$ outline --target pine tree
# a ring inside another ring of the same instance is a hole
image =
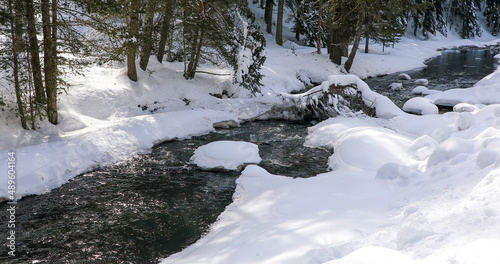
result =
[[[58,86],[57,81],[58,77],[57,44],[57,27],[58,23],[57,18],[57,0],[41,0],[41,7],[42,22],[43,36],[44,65],[45,85],[47,100],[47,114],[49,122],[56,125],[58,121],[57,104],[57,92]]]
[[[13,80],[18,108],[21,124],[24,129],[28,129],[27,123],[27,119],[25,113],[25,107],[23,104],[20,75],[20,61],[19,56],[22,51],[21,49],[22,37],[22,30],[20,25],[21,21],[19,13],[21,13],[20,3],[18,2],[13,3],[13,0],[8,0],[8,6],[10,22],[11,44],[12,64],[13,76]]]
[[[486,19],[487,25],[490,29],[492,35],[497,36],[500,31],[500,0],[486,0],[485,7],[484,15]]]
[[[424,14],[422,24],[422,34],[427,40],[429,37],[428,33],[430,33],[435,36],[438,32],[446,36],[446,23],[444,15],[444,11],[443,4],[444,0],[430,0],[427,6],[424,11]]]
[[[276,43],[281,46],[283,45],[283,26],[284,0],[278,0],[278,7],[277,20],[276,33],[275,40],[276,38]]]
[[[33,80],[35,92],[36,104],[43,104],[45,101],[45,90],[43,84],[42,72],[41,67],[39,54],[40,52],[37,36],[35,12],[34,4],[32,0],[25,0],[26,11],[25,13],[27,25],[27,30],[29,38],[29,49],[31,61],[31,66],[33,74]]]
[[[157,59],[161,64],[166,50],[166,45],[168,40],[171,39],[172,26],[172,22],[174,13],[175,1],[173,0],[162,1],[162,18],[158,48]]]
[[[451,28],[454,24],[456,29],[459,33],[462,38],[473,38],[476,36],[481,36],[481,28],[478,21],[477,12],[479,11],[481,0],[450,0],[449,7],[448,18],[448,22]]]
[[[140,36],[141,45],[140,58],[140,68],[144,71],[146,70],[152,52],[154,39],[153,38],[154,24],[154,20],[155,12],[158,8],[158,2],[155,0],[151,0],[146,3],[144,18],[144,28],[142,33]]]
[[[272,25],[273,9],[274,1],[272,0],[266,0],[265,5],[265,13],[264,18],[267,26],[266,29],[267,33],[271,34],[272,32]]]
[[[129,38],[126,44],[127,52],[127,75],[131,81],[138,81],[136,65],[135,61],[137,49],[137,41],[139,29],[139,4],[137,0],[130,0],[129,7],[130,5],[129,26]]]

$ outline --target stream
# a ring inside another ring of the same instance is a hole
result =
[[[455,88],[466,88],[471,87],[480,80],[494,71],[498,66],[493,57],[499,53],[498,47],[483,48],[471,47],[470,46],[447,50],[443,50],[440,56],[431,59],[426,62],[426,67],[404,72],[412,78],[411,80],[400,80],[397,73],[374,78],[369,78],[364,81],[369,85],[371,89],[390,98],[397,105],[401,108],[407,100],[418,95],[411,94],[411,91],[416,87],[415,80],[420,79],[427,79],[429,83],[426,88],[442,91]],[[403,90],[399,91],[392,91],[388,86],[393,83],[403,83]]]
[[[188,161],[196,148],[214,141],[223,140],[247,141],[258,145],[263,160],[259,165],[271,173],[293,177],[309,177],[327,171],[327,161],[332,152],[326,150],[308,148],[303,145],[310,123],[269,120],[246,123],[236,128],[220,129],[207,135],[180,141],[167,142],[154,147],[149,154],[142,154],[124,162],[79,175],[61,187],[41,195],[26,197],[18,201],[16,213],[16,258],[8,257],[5,239],[0,251],[0,263],[85,263],[91,261],[106,263],[155,263],[195,242],[208,231],[210,226],[231,202],[239,172],[201,170]],[[406,72],[414,79],[407,81],[399,80],[398,73],[365,80],[372,89],[393,99],[400,106],[411,97],[415,79],[424,78],[429,80],[428,88],[440,90],[468,87],[493,71],[496,65],[492,58],[497,52],[491,49],[463,48],[443,51],[442,55],[427,62],[428,67]],[[403,82],[404,91],[394,92],[387,88],[393,82]],[[4,236],[9,232],[6,225],[0,225],[0,233]],[[7,214],[1,213],[1,222],[7,223]],[[0,205],[0,212],[6,212],[7,204]]]
[[[308,148],[303,146],[310,122],[260,121],[244,124],[237,128],[221,129],[207,135],[181,141],[166,142],[153,148],[151,153],[140,155],[125,162],[80,175],[61,187],[42,195],[26,197],[18,201],[16,213],[16,258],[8,258],[6,245],[1,247],[0,263],[23,263],[27,262],[52,263],[56,260],[60,263],[84,263],[90,261],[101,261],[105,263],[158,263],[158,260],[179,251],[198,240],[231,202],[236,185],[235,181],[241,172],[201,170],[188,161],[197,147],[219,140],[234,140],[251,142],[258,145],[263,160],[259,165],[274,174],[296,177],[309,177],[327,171],[327,160],[332,152],[321,149]],[[1,225],[0,230],[1,234],[7,234],[7,226]],[[0,212],[6,212],[7,204],[0,205]],[[7,218],[2,216],[2,221],[7,222]]]

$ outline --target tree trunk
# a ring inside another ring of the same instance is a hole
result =
[[[162,26],[161,28],[159,44],[157,56],[157,60],[161,63],[162,63],[164,57],[166,45],[168,39],[170,34],[170,26],[172,14],[173,7],[172,6],[172,0],[168,0],[163,2],[164,3],[163,16]]]
[[[40,62],[39,51],[40,53],[37,36],[37,32],[35,22],[36,21],[34,8],[32,0],[25,0],[26,8],[26,12],[27,28],[29,40],[29,50],[31,61],[32,72],[33,76],[33,80],[35,91],[35,101],[39,104],[43,104],[45,101],[45,92],[43,84],[42,72]]]
[[[295,37],[297,41],[300,41],[300,25],[297,21],[295,24]]]
[[[199,61],[199,57],[201,50],[201,44],[200,29],[198,25],[196,25],[196,27],[192,36],[191,53],[191,54],[188,66],[186,71],[184,75],[186,79],[191,79],[195,77],[196,70],[197,66],[197,62]]]
[[[264,0],[260,0],[260,8],[263,9],[265,8],[264,4]]]
[[[321,44],[322,40],[322,11],[323,1],[321,0],[319,0],[319,11],[318,24],[318,28],[317,45],[317,53],[320,54],[321,54],[321,50],[322,46]]]
[[[127,44],[127,74],[130,80],[137,81],[137,71],[135,61],[137,46],[137,36],[139,28],[138,4],[137,0],[130,0],[130,12],[129,32],[132,37],[132,40],[129,40]]]
[[[347,56],[346,51],[346,47],[348,47],[348,41],[346,38],[347,34],[345,34],[345,30],[341,22],[342,22],[343,10],[341,6],[336,6],[333,11],[333,21],[330,32],[329,37],[329,45],[328,49],[329,49],[330,60],[334,63],[338,65],[342,65],[342,56]]]
[[[16,7],[13,6],[12,0],[9,0],[9,7],[11,18],[11,30],[12,52],[12,60],[14,83],[16,98],[22,127],[27,130],[28,128],[24,111],[25,111],[24,106],[22,100],[22,95],[21,86],[19,78],[19,57],[18,59],[19,50],[22,40],[22,32],[20,32],[18,17],[18,8],[16,8],[19,3],[20,2],[16,2]],[[16,13],[14,16],[14,10],[12,9],[16,9]]]
[[[283,24],[284,0],[278,0],[278,7],[277,22],[277,26],[275,40],[276,38],[276,43],[281,46],[283,45]]]
[[[273,0],[266,0],[265,13],[265,14],[264,18],[267,25],[266,29],[267,33],[271,34],[272,32],[272,22],[273,4]]]
[[[146,12],[145,25],[144,33],[143,35],[141,49],[140,68],[145,71],[149,62],[149,59],[151,55],[153,43],[152,41],[153,37],[154,17],[157,5],[155,0],[148,2],[147,13]]]
[[[366,40],[365,41],[365,53],[369,53],[369,37],[368,32],[365,36]]]
[[[359,19],[357,25],[355,38],[354,42],[353,47],[344,66],[345,70],[349,72],[352,66],[356,53],[358,49],[362,33],[363,23],[364,25],[365,14],[364,9],[361,9]]]
[[[57,106],[57,32],[57,0],[52,0],[52,4],[49,0],[42,0],[41,4],[42,20],[44,51],[44,70],[47,101],[47,113],[49,122],[56,125],[58,121]]]

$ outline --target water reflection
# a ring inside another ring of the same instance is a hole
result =
[[[28,263],[34,261],[49,263],[85,263],[91,260],[107,263],[157,263],[158,259],[167,257],[199,239],[231,201],[239,172],[206,171],[196,168],[189,160],[195,149],[200,146],[216,140],[239,140],[258,143],[263,160],[260,165],[272,173],[300,177],[308,177],[326,171],[329,151],[307,148],[303,146],[309,123],[266,121],[245,124],[237,128],[220,130],[216,133],[183,141],[168,142],[154,148],[151,154],[141,155],[123,163],[80,175],[68,183],[46,194],[23,198],[18,204],[16,219],[16,259],[9,258],[6,252],[7,247],[1,246],[0,263]],[[8,234],[7,225],[0,225],[0,234]],[[6,204],[0,204],[0,212],[6,212]],[[6,215],[1,213],[2,221],[6,222]]]
[[[499,52],[492,48],[483,49],[471,47],[464,47],[459,49],[442,51],[441,56],[432,59],[426,62],[427,67],[405,72],[411,76],[412,80],[407,81],[399,80],[398,73],[388,75],[381,77],[369,78],[364,81],[374,90],[392,99],[400,108],[409,98],[416,97],[410,92],[417,86],[414,82],[415,79],[428,79],[429,83],[428,88],[442,91],[455,88],[466,88],[471,87],[480,80],[494,71],[498,65],[496,63],[493,57]],[[404,90],[400,91],[392,91],[387,87],[392,83],[398,82],[403,83]]]

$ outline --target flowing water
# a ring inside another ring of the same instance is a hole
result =
[[[16,213],[16,258],[8,257],[5,239],[0,250],[0,263],[85,263],[91,261],[102,263],[157,263],[159,259],[179,251],[201,237],[231,201],[239,172],[201,170],[188,161],[197,147],[218,140],[232,140],[252,142],[258,145],[263,160],[259,165],[272,173],[294,177],[308,177],[327,171],[328,150],[305,148],[303,144],[309,122],[263,121],[244,124],[238,128],[222,129],[208,135],[181,141],[168,142],[155,147],[150,154],[140,155],[125,162],[80,175],[61,187],[42,195],[26,197],[18,202]],[[428,67],[407,72],[413,79],[424,78],[429,80],[429,88],[442,90],[452,88],[469,87],[494,70],[493,56],[496,52],[489,49],[468,49],[444,51],[443,55],[428,62]],[[397,73],[382,77],[368,79],[367,83],[375,90],[387,95],[401,105],[409,98],[411,89],[416,86],[413,81],[399,81]],[[393,82],[403,82],[405,91],[393,92],[386,87]],[[0,205],[0,221],[7,224],[6,203]],[[6,225],[0,225],[0,234],[6,237],[8,230]]]
[[[427,67],[413,70],[406,72],[413,80],[399,80],[398,73],[388,75],[380,77],[366,79],[365,82],[369,85],[371,89],[390,98],[400,107],[410,98],[415,97],[411,92],[418,85],[414,83],[416,79],[427,79],[429,82],[427,88],[442,91],[455,88],[466,88],[471,87],[477,82],[495,70],[498,65],[493,58],[499,52],[497,47],[486,48],[464,47],[456,49],[442,51],[441,55],[426,62]],[[402,91],[392,91],[388,86],[393,83],[402,83],[404,88]]]
[[[27,197],[18,202],[16,213],[16,258],[7,257],[7,246],[1,245],[0,263],[28,263],[35,261],[43,263],[81,263],[91,260],[106,263],[157,263],[159,259],[179,251],[201,237],[231,201],[235,186],[235,179],[241,174],[237,172],[200,170],[188,161],[197,147],[218,140],[234,140],[252,142],[259,145],[260,154],[263,159],[260,165],[271,173],[296,177],[309,177],[326,171],[329,151],[304,147],[303,143],[310,123],[303,122],[263,121],[244,124],[237,128],[219,130],[215,133],[182,141],[168,142],[155,147],[150,154],[141,155],[125,162],[80,175],[61,187],[42,195]],[[5,203],[0,205],[3,224],[8,221],[3,214],[8,207]],[[1,225],[0,234],[7,234],[7,226]]]

